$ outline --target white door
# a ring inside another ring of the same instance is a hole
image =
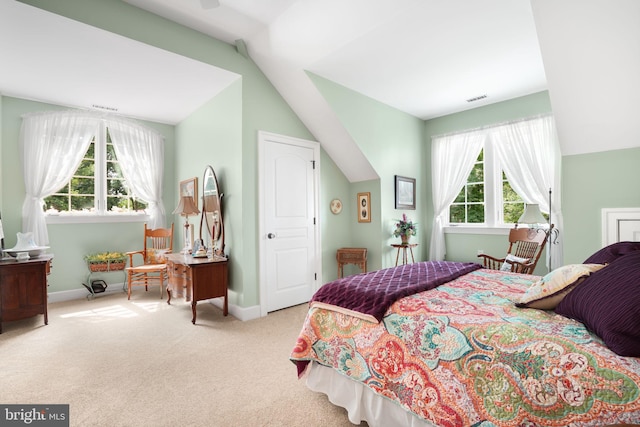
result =
[[[260,133],[261,161],[261,248],[261,314],[307,302],[313,294],[319,274],[319,264],[317,209],[317,195],[319,172],[318,154],[319,150],[317,143],[265,133]]]

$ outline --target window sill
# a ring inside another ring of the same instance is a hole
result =
[[[509,231],[514,227],[505,225],[503,226],[475,226],[465,225],[461,226],[455,225],[444,226],[444,234],[471,234],[494,235],[508,235]]]
[[[74,224],[97,223],[122,223],[141,222],[145,222],[149,220],[149,215],[143,214],[133,215],[121,214],[116,215],[45,215],[46,224]]]

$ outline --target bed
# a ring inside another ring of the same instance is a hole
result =
[[[305,320],[290,357],[310,389],[326,394],[331,402],[347,409],[350,421],[356,425],[365,420],[371,426],[597,426],[621,424],[640,424],[640,243],[620,242],[598,251],[582,264],[561,267],[543,277],[484,269],[475,263],[423,262],[346,277],[324,285],[313,297]]]

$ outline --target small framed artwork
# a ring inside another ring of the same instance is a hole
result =
[[[416,182],[415,178],[404,177],[396,175],[395,178],[395,209],[407,209],[416,210]]]
[[[179,189],[180,197],[189,196],[193,197],[194,204],[197,208],[198,204],[198,194],[197,177],[194,177],[180,182]]]
[[[357,202],[358,222],[371,222],[370,192],[357,193]]]

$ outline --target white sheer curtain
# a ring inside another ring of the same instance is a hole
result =
[[[108,119],[107,124],[116,155],[124,177],[134,194],[149,204],[147,211],[150,217],[149,228],[159,228],[165,226],[165,210],[162,198],[163,188],[164,160],[164,143],[161,135],[152,130],[135,123],[117,119]]]
[[[449,222],[445,216],[449,205],[453,202],[465,183],[482,148],[487,132],[477,131],[434,138],[432,142],[432,193],[434,208],[434,216],[430,246],[430,260],[444,260],[446,252],[444,233],[444,225]]]
[[[563,249],[562,240],[563,220],[561,208],[560,167],[561,158],[553,116],[547,116],[503,125],[489,129],[490,138],[497,153],[501,165],[512,187],[526,203],[533,203],[538,204],[543,212],[551,213],[551,219],[558,232],[558,237],[552,244],[548,244],[548,253],[552,256],[547,261],[547,265],[550,270],[563,264]],[[549,206],[549,189],[552,190],[552,213]]]
[[[40,246],[49,244],[48,234],[43,207],[45,198],[61,188],[68,182],[80,164],[89,145],[99,126],[99,120],[96,116],[79,112],[51,112],[35,113],[24,115],[20,135],[20,150],[26,194],[22,209],[22,232],[32,232],[35,243]]]

